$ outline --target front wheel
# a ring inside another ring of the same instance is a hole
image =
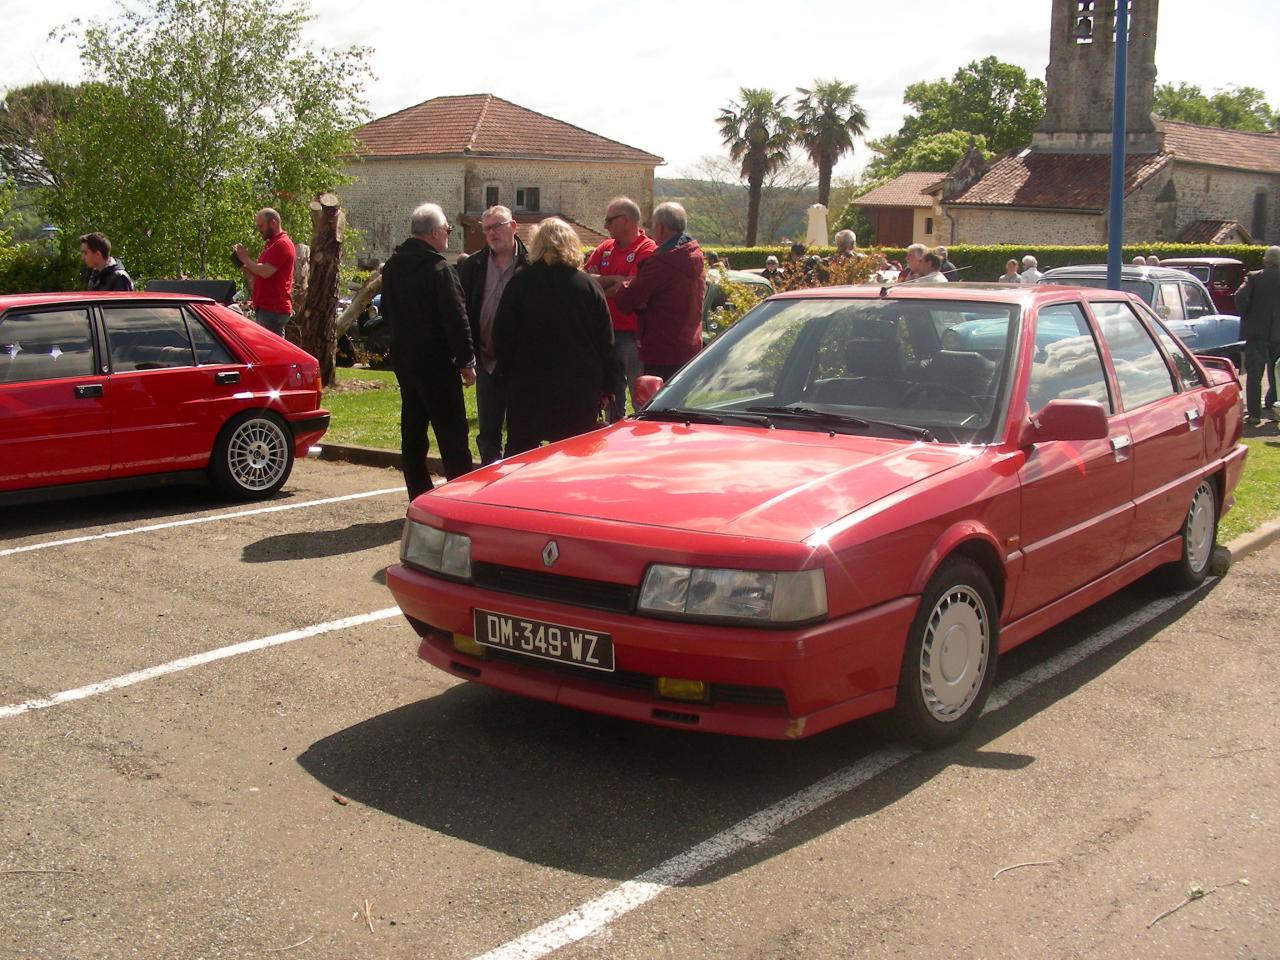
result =
[[[272,413],[260,411],[247,411],[230,419],[220,432],[211,454],[210,473],[214,482],[224,493],[239,499],[259,499],[272,495],[281,488],[290,475],[294,462],[291,432],[281,419]]]
[[[1162,568],[1163,579],[1170,588],[1177,590],[1193,589],[1203,583],[1209,572],[1216,541],[1218,518],[1216,491],[1213,481],[1206,479],[1199,484],[1194,494],[1182,528],[1183,547],[1180,559]]]
[[[961,739],[980,717],[994,680],[998,646],[998,610],[988,577],[976,563],[964,557],[952,557],[942,564],[925,589],[906,642],[895,709],[891,719],[892,735],[930,749],[950,745]]]

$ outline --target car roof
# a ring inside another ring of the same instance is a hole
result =
[[[1183,258],[1170,258],[1161,260],[1161,265],[1169,264],[1176,265],[1244,265],[1242,261],[1236,258],[1224,257],[1187,257]]]
[[[1032,306],[1039,303],[1069,299],[1114,297],[1119,291],[1097,288],[1075,288],[1064,285],[1016,285],[986,282],[931,283],[927,284],[903,282],[885,285],[861,285],[806,288],[776,294],[772,299],[811,299],[830,298],[863,299],[953,300],[978,301]]]
[[[214,302],[208,297],[174,293],[151,293],[133,291],[129,292],[49,292],[0,295],[0,311],[18,307],[104,302],[117,300],[210,303]]]
[[[1177,267],[1166,267],[1162,265],[1154,267],[1141,267],[1130,265],[1122,265],[1121,276],[1125,279],[1146,279],[1150,280],[1195,278],[1184,270]],[[1108,267],[1103,265],[1079,265],[1054,268],[1045,272],[1043,277],[1059,277],[1076,276],[1089,277],[1106,276]]]

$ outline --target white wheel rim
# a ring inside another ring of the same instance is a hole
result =
[[[1213,492],[1208,482],[1202,482],[1197,490],[1187,517],[1185,530],[1186,554],[1188,564],[1194,572],[1199,573],[1209,561],[1213,551],[1215,506]]]
[[[981,597],[969,586],[956,586],[946,592],[938,601],[930,615],[921,649],[920,680],[924,703],[931,716],[942,722],[951,722],[964,716],[976,700],[988,668],[990,636],[988,613]]]
[[[278,424],[266,419],[251,419],[240,425],[231,436],[228,448],[228,466],[231,476],[237,485],[247,490],[258,491],[270,488],[282,477],[288,461],[288,450],[287,439]]]

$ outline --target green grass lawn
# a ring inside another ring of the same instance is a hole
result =
[[[399,391],[393,372],[346,368],[338,368],[339,389],[325,393],[324,404],[332,413],[331,427],[323,440],[328,442],[394,449],[399,449]],[[1236,503],[1231,512],[1222,520],[1219,541],[1224,543],[1280,515],[1280,436],[1246,438],[1249,452],[1243,476],[1236,492]],[[474,387],[464,391],[469,423],[469,437],[473,455],[478,463],[479,455],[475,445],[476,417]],[[431,439],[432,454],[438,455],[435,440]]]

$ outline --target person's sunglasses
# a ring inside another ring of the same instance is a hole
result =
[[[626,215],[622,213],[611,215],[606,217],[603,222],[605,227],[608,228],[611,224],[612,221]]]
[[[483,226],[483,231],[486,232],[497,230],[513,222],[512,220],[504,220]]]

